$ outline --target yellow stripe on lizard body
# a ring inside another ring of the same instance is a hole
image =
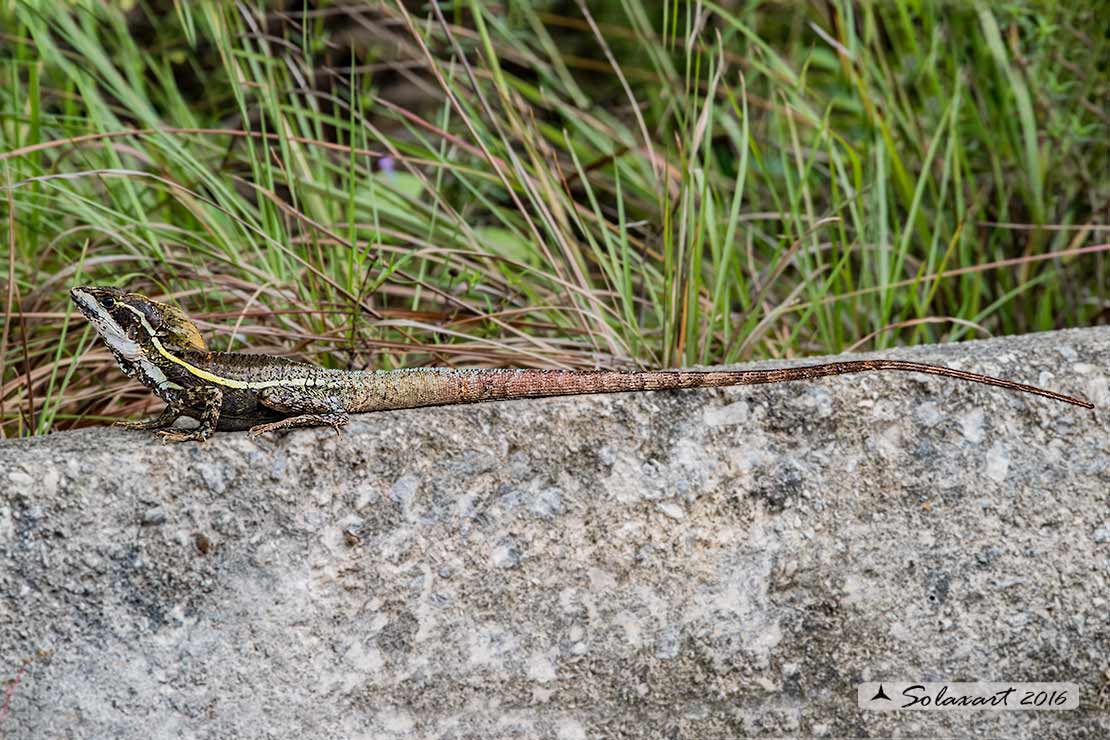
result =
[[[179,365],[195,376],[212,383],[232,388],[257,390],[274,387],[313,387],[317,385],[315,378],[306,378],[280,379],[262,381],[245,381],[224,377],[198,367],[166,350],[157,338],[152,338],[152,344],[165,358]]]
[[[259,390],[274,387],[314,387],[318,385],[315,378],[309,378],[278,379],[263,381],[247,381],[224,377],[194,365],[167,350],[157,336],[157,332],[150,325],[146,318],[141,312],[129,305],[121,305],[134,314],[149,333],[152,345],[165,358],[179,365],[196,377],[214,384],[237,389]]]

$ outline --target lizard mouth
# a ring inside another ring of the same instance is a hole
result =
[[[99,333],[104,334],[103,330],[114,326],[119,332],[120,326],[110,315],[106,309],[101,306],[95,295],[81,287],[75,287],[70,290],[71,299],[84,316],[92,323]]]
[[[88,315],[95,312],[95,307],[96,302],[94,297],[84,289],[80,287],[72,287],[69,292],[71,299],[84,314]]]
[[[107,309],[103,307],[94,294],[82,287],[75,287],[70,290],[71,299],[92,325],[95,330],[112,350],[125,359],[131,361],[137,360],[142,354],[138,344],[128,337],[126,330],[115,320]]]

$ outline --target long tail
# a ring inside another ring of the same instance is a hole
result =
[[[1094,408],[1090,402],[1033,386],[985,375],[928,364],[896,360],[859,360],[771,370],[644,371],[479,370],[417,369],[375,374],[374,389],[353,400],[349,411],[367,411],[440,405],[464,404],[488,401],[573,395],[750,385],[786,382],[862,372],[885,371],[914,372],[948,377],[1036,395],[1089,409]]]

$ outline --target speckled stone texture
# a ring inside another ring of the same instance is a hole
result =
[[[219,434],[210,443],[167,446],[151,434],[99,428],[0,445],[0,665],[10,689],[0,728],[3,738],[592,737],[875,736],[1108,737],[1110,729],[1110,328],[1101,328],[893,352],[886,355],[1001,375],[1084,396],[1098,405],[1095,412],[944,379],[886,373],[766,387],[525,401],[358,416],[340,438],[328,428],[251,442],[244,434]],[[1081,709],[1067,712],[861,712],[854,703],[858,681],[1073,681],[1081,687]]]

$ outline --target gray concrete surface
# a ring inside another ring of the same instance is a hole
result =
[[[0,444],[0,658],[9,695],[0,735],[7,738],[623,737],[860,736],[1108,737],[1110,688],[1110,328],[1100,328],[890,353],[1041,384],[1087,397],[1100,407],[1094,412],[945,379],[883,373],[772,387],[517,402],[360,416],[342,437],[322,429],[254,442],[242,434],[222,434],[209,443],[168,446],[143,433],[99,428]],[[858,681],[881,680],[1073,681],[1081,687],[1081,708],[1072,712],[861,712],[854,700]]]

